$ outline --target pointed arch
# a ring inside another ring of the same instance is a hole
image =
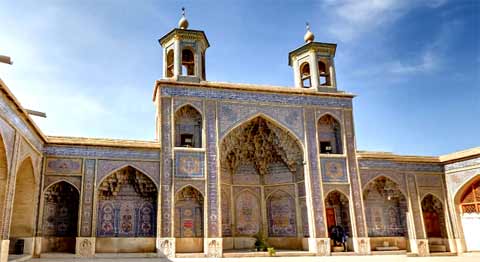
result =
[[[67,180],[63,178],[60,178],[60,179],[53,182],[47,185],[46,186],[43,191],[42,193],[44,194],[47,191],[53,186],[56,184],[63,182],[67,183],[68,184],[74,188],[80,196],[81,189],[80,189],[74,184],[70,181]]]
[[[334,115],[329,113],[326,113],[317,119],[317,135],[319,146],[319,153],[324,154],[343,154],[343,149],[342,126],[341,121],[338,120]]]
[[[11,224],[10,229],[10,235],[12,238],[21,237],[33,237],[35,229],[35,218],[37,202],[37,197],[36,193],[37,191],[36,178],[34,172],[34,165],[31,157],[26,157],[20,164],[15,177],[15,191]]]
[[[166,60],[166,77],[173,77],[174,75],[174,51],[175,50],[171,49],[167,51]]]
[[[188,238],[203,237],[204,233],[204,197],[202,193],[192,185],[186,185],[175,193],[175,201],[174,224],[174,235],[178,238]]]
[[[455,204],[459,206],[461,214],[470,213],[475,213],[480,214],[480,173],[467,181],[459,188],[456,195],[454,200]]]
[[[127,163],[121,165],[117,167],[113,170],[106,174],[102,175],[100,173],[100,177],[97,177],[97,184],[99,184],[99,185],[112,175],[122,170],[127,168],[131,168],[145,176],[154,184],[158,192],[158,190],[159,186],[154,178],[147,172],[141,167],[137,165],[134,163]]]
[[[267,209],[268,225],[268,235],[272,237],[292,237],[296,236],[297,232],[296,224],[297,226],[296,216],[295,199],[288,192],[279,189],[271,193],[266,200]]]
[[[190,147],[199,148],[203,147],[203,124],[204,120],[201,111],[193,105],[189,103],[183,105],[176,110],[174,115],[175,137],[175,147]]]
[[[186,188],[189,187],[193,188],[194,189],[199,192],[202,198],[204,198],[203,190],[200,189],[196,186],[190,183],[189,183],[187,184],[186,184],[182,186],[175,191],[175,195],[176,195]]]
[[[340,226],[347,236],[352,237],[352,229],[350,211],[350,200],[347,195],[338,189],[333,189],[325,194],[325,210],[327,226],[329,237],[331,237],[332,230],[335,226],[338,232]]]
[[[447,238],[447,236],[444,205],[440,198],[436,197],[433,193],[427,193],[423,198],[421,202],[422,214],[423,214],[424,222],[426,233],[428,238]]]
[[[0,134],[0,218],[3,222],[5,208],[6,204],[5,201],[6,201],[8,174],[9,166],[8,161],[8,157],[6,147],[4,143],[3,137],[1,131]],[[4,232],[0,233],[0,237],[4,234],[2,233]],[[0,226],[4,225],[0,222]]]
[[[365,191],[365,190],[370,184],[375,182],[375,180],[380,179],[378,178],[384,177],[394,182],[398,187],[398,188],[405,198],[406,198],[407,195],[403,187],[403,184],[396,178],[395,178],[388,174],[378,174],[369,180],[364,184],[362,188],[362,192]]]

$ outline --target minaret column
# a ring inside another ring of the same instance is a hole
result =
[[[294,86],[299,88],[302,87],[301,79],[301,75],[298,62],[295,58],[293,58],[294,62],[293,63],[294,83]]]
[[[309,51],[310,63],[310,69],[311,81],[312,87],[317,88],[319,87],[319,78],[318,65],[317,58],[315,50],[313,50],[313,49]]]
[[[179,39],[175,39],[174,42],[174,77],[181,75],[181,54],[180,45],[180,41]]]

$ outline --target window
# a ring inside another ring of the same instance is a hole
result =
[[[195,68],[194,55],[191,49],[183,49],[182,52],[182,75],[187,75],[192,76],[195,74],[194,69]]]
[[[173,77],[174,75],[174,52],[173,50],[169,50],[167,53],[167,60],[166,58],[167,65],[167,69],[166,76],[169,77]]]
[[[319,119],[317,127],[318,133],[318,138],[320,147],[319,150],[321,154],[342,154],[342,147],[341,130],[339,122],[333,117],[329,115],[325,115]]]
[[[310,68],[308,63],[306,62],[302,64],[300,68],[302,85],[304,88],[308,88],[311,87],[311,81]]]
[[[322,86],[329,86],[331,85],[329,72],[328,68],[324,62],[320,61],[318,61],[319,79],[319,84]]]
[[[200,113],[193,107],[189,105],[185,105],[176,111],[175,116],[175,147],[185,147],[202,148],[202,117]]]

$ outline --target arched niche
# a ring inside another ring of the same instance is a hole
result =
[[[469,181],[465,184],[462,187],[458,192],[455,198],[455,203],[459,220],[460,220],[461,226],[463,230],[463,235],[465,242],[465,246],[467,251],[480,251],[480,234],[477,233],[480,231],[480,174],[474,177]]]
[[[308,62],[305,62],[301,64],[300,69],[300,74],[303,88],[307,88],[312,87],[311,75],[310,66]]]
[[[262,226],[261,219],[261,211],[259,198],[252,191],[248,190],[243,190],[236,196],[235,201],[235,222],[236,220],[235,234],[238,236],[253,236],[257,234],[261,231]]]
[[[174,236],[177,238],[176,243],[176,252],[180,253],[203,252],[204,221],[204,198],[200,191],[192,186],[186,186],[178,191],[175,195],[174,227]]]
[[[431,194],[427,194],[422,200],[421,203],[424,225],[427,237],[429,241],[429,247],[430,252],[444,252],[448,251],[448,244],[449,244],[446,226],[445,213],[442,201],[437,197]]]
[[[115,172],[104,178],[98,187],[98,207],[97,238],[108,237],[120,237],[124,238],[143,237],[155,237],[156,233],[156,223],[157,189],[153,181],[147,176],[133,167],[128,166]]]
[[[64,181],[60,181],[48,187],[43,194],[44,204],[43,212],[42,229],[43,237],[46,241],[42,248],[42,252],[62,252],[75,253],[75,243],[77,232],[79,205],[79,192],[74,186],[69,183]]]
[[[406,216],[408,209],[406,198],[400,190],[398,184],[392,180],[384,176],[380,176],[367,184],[363,192],[363,195],[368,234],[371,239],[371,247],[375,250],[383,250],[386,242],[389,247],[395,247],[399,249],[407,249],[407,241],[408,233],[406,221]]]
[[[202,122],[202,116],[199,111],[190,105],[185,105],[178,109],[175,113],[175,147],[185,147],[202,148],[202,131],[203,127]]]
[[[281,190],[277,190],[268,196],[266,203],[267,207],[268,227],[268,237],[294,237],[297,235],[296,224],[296,212],[295,199],[289,194]]]
[[[319,119],[317,124],[317,128],[319,145],[319,153],[324,154],[343,154],[342,137],[341,126],[339,122],[332,116],[328,114],[326,114]]]
[[[7,189],[8,167],[8,165],[6,151],[3,138],[0,133],[0,217],[3,218],[4,216],[5,205],[5,201]],[[4,234],[0,233],[0,236]]]
[[[191,48],[187,47],[185,47],[182,51],[181,61],[182,67],[182,75],[187,76],[194,76],[195,74],[195,57],[194,53],[195,53]]]
[[[169,77],[173,77],[174,75],[174,51],[175,50],[171,49],[167,51],[166,66],[166,76]]]
[[[352,237],[352,232],[350,216],[349,204],[349,200],[344,194],[337,190],[333,190],[326,195],[325,200],[325,206],[327,223],[327,227],[330,235],[334,226],[341,226],[345,232],[348,237]]]

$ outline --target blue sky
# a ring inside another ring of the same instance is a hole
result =
[[[162,76],[162,52],[157,40],[177,25],[182,5],[186,7],[191,29],[205,30],[211,44],[207,52],[207,80],[293,86],[293,73],[287,62],[288,52],[302,45],[306,21],[310,22],[317,41],[338,43],[336,59],[338,89],[357,94],[354,106],[358,150],[387,151],[404,154],[433,155],[443,154],[480,145],[480,0],[409,0],[239,1],[130,1],[108,0],[84,1],[18,1],[0,2],[0,54],[12,56],[14,66],[0,64],[0,76],[25,107],[46,112],[49,118],[33,118],[47,135],[55,135],[150,140],[154,139],[154,107],[151,99],[154,81]]]

